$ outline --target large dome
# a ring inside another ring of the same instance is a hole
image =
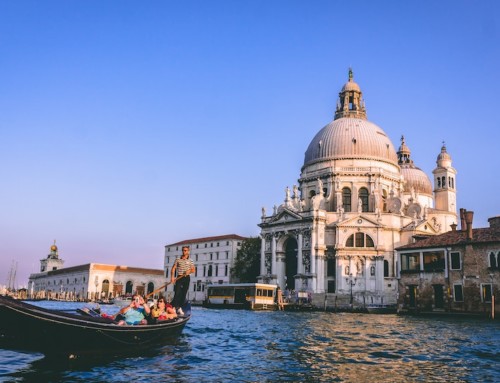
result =
[[[364,119],[352,118],[341,118],[333,121],[318,132],[309,145],[305,155],[304,166],[319,161],[333,159],[373,159],[388,162],[397,166],[398,160],[395,149],[390,139],[380,127]]]

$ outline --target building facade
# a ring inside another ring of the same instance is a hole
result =
[[[109,299],[117,296],[138,293],[144,295],[152,292],[166,284],[166,280],[163,270],[93,263],[63,268],[64,261],[59,258],[58,249],[55,243],[51,246],[49,255],[40,261],[40,273],[30,274],[28,285],[28,297],[32,299],[90,300]]]
[[[260,282],[277,284],[283,289],[311,292],[316,303],[332,305],[395,304],[397,300],[397,264],[396,247],[410,243],[414,235],[436,235],[449,230],[451,224],[457,223],[456,204],[456,170],[452,167],[451,158],[444,145],[438,155],[437,166],[433,172],[434,186],[426,174],[415,165],[411,157],[411,152],[403,137],[398,151],[381,128],[368,120],[362,93],[350,69],[348,79],[339,94],[334,120],[319,131],[308,145],[297,186],[286,187],[284,201],[269,213],[263,207],[260,225],[262,242]]]
[[[191,275],[190,286],[187,298],[193,301],[203,301],[205,298],[205,290],[207,285],[212,284],[222,284],[231,282],[231,269],[237,256],[237,252],[241,247],[242,241],[247,238],[234,234],[227,235],[190,239],[166,245],[164,262],[165,274],[170,281],[170,271],[176,259],[182,255],[182,246],[189,246],[190,250],[190,257],[194,262],[196,269],[195,274]],[[172,285],[169,290],[174,290]]]
[[[398,301],[400,311],[419,312],[449,312],[491,314],[494,305],[496,313],[500,310],[500,302],[495,302],[494,296],[498,297],[500,278],[500,217],[489,218],[490,227],[473,229],[473,212],[460,209],[462,230],[456,230],[456,225],[450,232],[427,238],[417,239],[414,243],[399,247],[398,252],[399,265],[398,270],[400,295]]]

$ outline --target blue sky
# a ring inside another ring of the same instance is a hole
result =
[[[496,97],[500,82],[500,5],[495,1],[400,1],[226,1],[104,1],[0,1],[0,209],[0,284],[6,283],[12,262],[17,262],[17,284],[26,285],[29,273],[39,271],[39,260],[46,257],[55,238],[66,266],[95,262],[162,268],[165,244],[190,238],[233,233],[245,236],[257,236],[262,205],[269,211],[284,200],[284,187],[296,184],[309,142],[333,117],[336,99],[351,66],[364,95],[369,120],[383,128],[397,148],[403,133],[416,164],[430,176],[444,139],[457,171],[458,206],[475,211],[475,227],[486,226],[488,217],[500,215],[498,152],[500,121]]]

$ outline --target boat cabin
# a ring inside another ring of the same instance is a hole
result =
[[[207,295],[204,305],[205,307],[222,308],[235,308],[257,310],[275,310],[277,307],[276,302],[276,292],[277,286],[268,284],[256,283],[242,283],[238,284],[225,284],[208,286]]]

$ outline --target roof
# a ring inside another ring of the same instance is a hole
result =
[[[320,160],[361,158],[374,159],[379,160],[397,165],[398,161],[395,149],[390,139],[380,127],[370,121],[357,118],[341,118],[331,122],[318,132],[311,142],[305,154],[304,166]]]
[[[230,239],[239,240],[243,240],[247,239],[247,237],[243,237],[235,234],[229,234],[227,235],[216,236],[197,238],[193,239],[189,239],[178,242],[167,244],[166,247],[168,246],[183,245],[197,243],[208,242],[220,240],[232,240]]]
[[[472,230],[472,240],[467,240],[467,231],[450,231],[439,235],[431,236],[425,239],[419,240],[413,243],[396,248],[399,251],[403,250],[418,249],[455,246],[464,246],[468,244],[489,243],[495,242],[500,243],[500,228],[478,228]]]

